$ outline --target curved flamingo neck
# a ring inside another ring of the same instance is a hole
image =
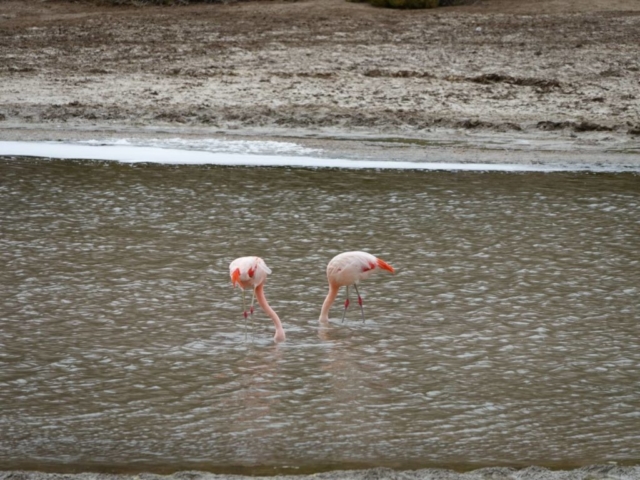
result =
[[[337,285],[330,283],[329,286],[329,291],[323,303],[319,321],[324,322],[329,322],[329,311],[332,305],[333,304],[338,293],[339,288]]]
[[[276,312],[272,309],[268,303],[264,293],[264,284],[260,284],[255,288],[255,292],[256,298],[260,306],[263,310],[272,320],[274,324],[276,331],[274,339],[277,343],[285,340],[285,333],[281,322]]]

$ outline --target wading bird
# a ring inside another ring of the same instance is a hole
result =
[[[328,314],[341,286],[346,286],[347,290],[347,297],[345,301],[342,320],[343,322],[350,302],[349,297],[349,286],[353,285],[356,291],[362,315],[363,323],[364,317],[363,302],[357,288],[357,283],[361,280],[365,279],[376,270],[381,269],[394,273],[394,268],[382,260],[368,253],[360,251],[342,253],[336,256],[328,263],[327,270],[327,277],[329,284],[329,291],[323,303],[319,320],[327,323],[329,319]]]
[[[253,314],[254,308],[254,299],[257,299],[260,306],[264,311],[272,320],[274,324],[276,332],[274,338],[275,343],[285,341],[285,333],[280,320],[276,313],[269,305],[264,294],[264,284],[268,274],[272,273],[271,269],[267,266],[262,258],[254,256],[241,257],[230,263],[230,274],[232,283],[234,287],[238,286],[242,289],[243,307],[243,311],[245,322],[249,314]],[[253,295],[250,310],[247,313],[244,289],[253,287]]]

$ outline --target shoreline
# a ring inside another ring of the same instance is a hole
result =
[[[387,479],[410,480],[636,480],[640,478],[640,466],[625,466],[596,464],[572,469],[551,469],[535,466],[521,468],[503,467],[487,467],[461,472],[443,468],[430,468],[411,470],[394,469],[382,467],[363,469],[323,471],[316,473],[281,473],[277,471],[272,474],[265,474],[266,467],[257,470],[261,473],[213,473],[195,470],[178,471],[167,475],[146,472],[142,470],[137,473],[102,473],[87,471],[80,473],[55,473],[39,471],[17,470],[0,470],[0,480],[239,480],[260,479],[333,480],[374,480]],[[252,470],[244,468],[240,470]]]
[[[365,130],[346,132],[335,129],[320,131],[284,129],[250,129],[224,130],[189,126],[149,125],[135,127],[94,125],[59,126],[18,124],[10,127],[0,125],[0,142],[54,142],[65,143],[113,141],[162,142],[179,139],[187,146],[189,142],[215,141],[276,142],[292,143],[312,153],[308,155],[332,162],[334,158],[352,162],[374,162],[384,168],[396,168],[391,164],[398,163],[399,168],[411,168],[410,163],[451,165],[454,170],[456,165],[512,165],[517,170],[528,166],[534,171],[548,167],[554,169],[606,171],[606,170],[633,171],[640,169],[640,143],[629,143],[621,147],[619,143],[612,143],[605,137],[593,134],[577,139],[560,135],[510,135],[502,133],[486,132],[472,134],[449,129],[442,129],[418,136],[387,135]]]

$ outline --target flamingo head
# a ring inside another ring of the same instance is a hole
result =
[[[231,273],[232,286],[236,287],[239,281],[240,275],[240,270],[241,269],[237,268]]]

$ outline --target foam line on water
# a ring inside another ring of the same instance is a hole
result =
[[[151,163],[181,165],[261,166],[274,166],[308,168],[382,169],[407,170],[490,171],[519,172],[558,172],[563,171],[614,172],[640,172],[640,166],[548,165],[470,163],[428,162],[413,162],[397,160],[382,161],[368,160],[333,159],[308,156],[241,152],[236,153],[225,151],[190,150],[179,148],[166,148],[157,146],[130,145],[125,143],[101,144],[88,143],[34,142],[0,141],[0,156],[18,156],[116,161],[124,163]]]
[[[155,138],[135,139],[111,139],[101,140],[95,139],[76,142],[81,145],[104,146],[108,145],[171,148],[182,150],[203,151],[222,153],[259,154],[311,155],[319,151],[316,149],[308,148],[292,142],[261,140],[235,140],[208,138],[202,139],[181,138],[177,137],[160,139]]]

